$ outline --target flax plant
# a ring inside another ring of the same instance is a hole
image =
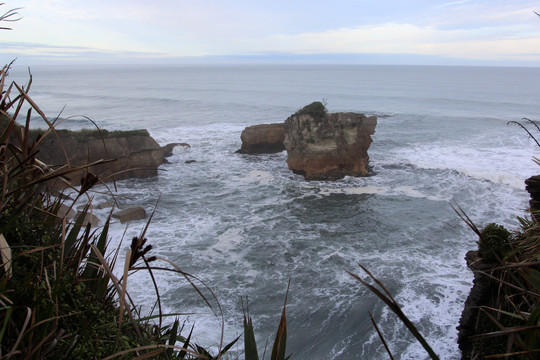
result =
[[[110,215],[101,229],[86,220],[91,210],[92,188],[103,181],[89,171],[91,166],[109,161],[103,160],[77,167],[71,166],[65,153],[66,164],[50,166],[39,160],[40,144],[47,135],[60,138],[56,129],[57,119],[50,121],[28,94],[32,81],[32,76],[24,87],[14,82],[7,84],[7,73],[11,64],[0,69],[0,359],[95,359],[99,358],[214,359],[222,357],[236,341],[224,346],[222,337],[217,355],[213,356],[203,347],[191,342],[191,334],[184,338],[179,317],[182,313],[164,314],[161,310],[161,303],[158,286],[153,275],[154,271],[172,271],[185,278],[217,313],[222,312],[215,296],[210,300],[203,296],[200,287],[206,285],[167,260],[148,255],[152,247],[147,245],[145,235],[148,224],[139,237],[135,237],[126,255],[123,270],[119,275],[113,271],[120,256],[120,246],[114,251],[108,251]],[[159,311],[144,317],[139,307],[129,295],[127,288],[129,275],[140,270],[148,271],[154,284]],[[30,123],[34,113],[49,125],[47,129],[36,135],[30,131]],[[73,219],[66,214],[83,200],[88,201],[80,215]],[[63,193],[66,188],[76,195],[73,199]],[[162,266],[153,265],[160,261],[166,265]],[[74,184],[73,178],[79,179],[79,184]]]

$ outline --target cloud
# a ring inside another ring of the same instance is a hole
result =
[[[540,48],[540,37],[528,34],[529,28],[525,26],[487,27],[471,29],[442,29],[432,26],[421,26],[409,24],[388,23],[377,25],[338,29],[321,32],[304,33],[293,35],[276,35],[263,39],[253,39],[248,45],[252,52],[277,51],[287,51],[295,53],[359,53],[439,55],[475,59],[494,57],[507,57],[513,54],[527,53],[534,49]]]
[[[71,58],[90,53],[115,58],[129,54],[138,58],[213,55],[231,55],[236,56],[274,53],[308,54],[413,54],[479,59],[521,56],[539,48],[540,23],[532,11],[534,4],[527,1],[481,0],[435,1],[418,9],[411,4],[405,13],[399,12],[407,7],[403,4],[387,7],[391,0],[380,0],[376,3],[358,0],[361,5],[343,0],[338,5],[322,4],[328,13],[318,13],[319,7],[302,8],[303,0],[293,3],[277,0],[273,2],[260,2],[203,0],[196,2],[177,0],[133,1],[109,0],[95,0],[91,2],[80,0],[20,0],[27,3],[22,14],[24,18],[9,35],[9,41],[5,41],[4,52]],[[343,15],[351,8],[366,10],[356,15]],[[31,43],[33,47],[27,46],[7,45]]]

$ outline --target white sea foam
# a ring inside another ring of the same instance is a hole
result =
[[[216,253],[219,257],[229,261],[239,261],[242,257],[242,253],[237,250],[239,246],[243,241],[242,232],[242,228],[230,228],[225,232],[217,237],[217,242],[209,248],[211,251]]]
[[[283,302],[282,294],[290,276],[294,279],[289,296],[288,322],[302,330],[289,334],[298,358],[373,359],[387,358],[377,336],[361,318],[373,312],[398,359],[425,358],[425,354],[391,315],[344,270],[356,271],[359,261],[385,282],[437,350],[453,359],[458,353],[454,330],[472,278],[464,263],[463,254],[476,246],[473,234],[465,233],[446,201],[457,202],[479,225],[494,221],[511,227],[527,205],[528,196],[523,192],[523,180],[539,169],[530,159],[538,151],[519,127],[506,127],[506,121],[517,114],[540,119],[536,94],[540,71],[528,69],[357,67],[265,67],[257,68],[244,67],[152,68],[152,75],[141,78],[138,69],[121,69],[126,81],[116,81],[114,89],[108,86],[120,70],[100,69],[53,70],[35,78],[33,88],[39,96],[32,98],[46,110],[59,111],[65,103],[109,130],[147,128],[160,144],[187,142],[192,148],[177,148],[157,179],[119,182],[120,201],[123,206],[140,205],[153,210],[158,196],[162,197],[146,236],[154,246],[152,253],[169,258],[213,287],[225,312],[227,341],[242,332],[242,314],[238,299],[242,295],[250,296],[257,332],[263,339],[274,334]],[[284,154],[251,157],[233,153],[241,146],[240,133],[247,124],[282,121],[313,97],[328,97],[331,111],[363,111],[381,114],[369,153],[376,175],[365,178],[348,177],[336,182],[309,182],[287,170]],[[187,318],[189,324],[194,324],[198,344],[215,348],[221,333],[219,320],[175,273],[156,274],[166,312],[197,312]],[[128,289],[150,309],[156,300],[149,290],[154,285],[141,273],[135,273]],[[125,236],[127,240],[141,233],[145,220],[132,222]],[[123,235],[126,226],[114,222],[110,231],[114,246]],[[61,86],[76,82],[86,84],[70,95]],[[113,107],[102,102],[109,96],[115,100]],[[196,163],[186,165],[183,161],[194,159]],[[129,245],[122,245],[121,257]]]
[[[329,188],[320,189],[319,194],[324,195],[322,196],[327,196],[331,194],[345,194],[350,195],[373,194],[385,194],[388,190],[381,187],[371,186],[365,186],[363,187]]]
[[[274,180],[274,176],[269,172],[268,171],[256,170],[251,170],[243,180],[247,182],[254,182],[254,181],[258,182],[262,185],[268,185]]]

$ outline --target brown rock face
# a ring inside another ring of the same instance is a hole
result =
[[[285,150],[284,141],[285,134],[284,133],[284,123],[275,123],[273,124],[263,124],[246,127],[242,132],[241,136],[242,144],[241,148],[237,151],[238,153],[251,154],[276,153]]]
[[[72,167],[84,165],[100,160],[115,160],[110,162],[90,167],[90,171],[95,174],[101,179],[106,179],[114,174],[116,180],[132,177],[146,177],[156,175],[158,166],[164,163],[165,150],[149,135],[148,130],[106,132],[103,138],[94,134],[87,136],[82,133],[65,131],[59,132],[60,141],[51,133],[42,144],[38,156],[41,160],[50,165],[61,165],[66,164],[66,153],[69,163]]]
[[[143,219],[146,217],[146,212],[144,208],[140,206],[135,206],[137,207],[130,208],[120,211],[117,212],[112,215],[113,218],[119,219],[122,223],[134,220],[138,220]]]
[[[530,206],[530,210],[534,219],[537,221],[540,221],[540,175],[535,175],[525,180],[526,188],[527,192],[529,192],[531,198],[529,202]]]
[[[367,117],[363,114],[351,113],[332,113],[319,118],[315,118],[309,114],[293,115],[285,121],[285,138],[284,143],[288,156],[287,162],[290,169],[295,173],[303,175],[307,180],[334,180],[349,176],[368,176],[368,169],[369,157],[367,151],[372,141],[371,136],[375,131],[377,120],[376,116]]]

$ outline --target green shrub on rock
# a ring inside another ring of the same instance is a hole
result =
[[[479,242],[478,241],[479,249],[479,255],[485,262],[492,263],[502,259],[508,254],[511,249],[510,243],[511,239],[511,233],[502,226],[494,223],[490,223],[482,230]]]
[[[308,105],[297,111],[294,115],[298,116],[306,114],[312,116],[315,120],[319,121],[323,119],[327,114],[327,110],[325,106],[322,102],[317,101]]]

